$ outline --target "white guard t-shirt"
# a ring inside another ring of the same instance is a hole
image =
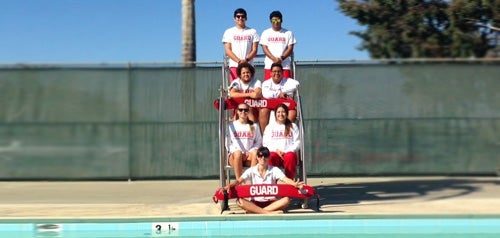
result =
[[[259,127],[258,123],[253,123],[253,129],[252,131],[249,124],[243,124],[238,120],[236,120],[228,123],[228,128],[226,136],[226,146],[230,154],[235,151],[239,150],[245,153],[249,151],[258,149],[262,144],[262,138]]]
[[[235,80],[230,84],[229,89],[230,91],[233,87],[234,88],[239,92],[242,93],[247,93],[252,92],[257,88],[261,88],[262,86],[262,85],[261,81],[255,78],[252,79],[248,84],[244,84],[242,80],[238,78],[238,79]]]
[[[289,136],[285,136],[285,125],[276,123],[269,123],[267,127],[265,128],[264,133],[262,140],[263,146],[267,146],[270,151],[275,151],[278,149],[284,152],[294,152],[298,150],[301,142],[300,143],[299,131],[297,125],[293,122]]]
[[[278,180],[282,180],[285,176],[285,174],[277,167],[272,166],[268,166],[268,168],[263,178],[261,176],[258,170],[258,165],[246,169],[242,176],[240,177],[244,179],[246,183],[257,184],[276,184]],[[267,197],[257,197],[253,198],[253,200],[263,202],[276,200],[276,196],[269,196]]]
[[[235,26],[228,29],[223,33],[222,43],[231,43],[231,47],[232,51],[237,57],[241,59],[245,59],[249,52],[251,52],[253,43],[258,42],[260,38],[255,29],[247,27],[244,29],[239,29]],[[230,59],[229,64],[230,67],[237,67],[238,63]],[[252,63],[252,61],[248,63]]]
[[[289,45],[293,45],[296,44],[296,40],[292,31],[283,28],[279,31],[275,31],[271,28],[267,28],[262,34],[260,38],[261,38],[260,45],[266,45],[270,51],[272,55],[277,56],[275,57],[280,57]],[[291,69],[291,58],[287,57],[282,63],[283,69]],[[266,57],[264,61],[265,65],[265,69],[270,69],[273,62],[270,58]]]
[[[262,84],[262,94],[264,98],[278,98],[281,91],[289,96],[293,96],[296,90],[299,85],[299,83],[297,80],[289,78],[282,78],[282,80],[277,84],[271,79],[266,80]]]

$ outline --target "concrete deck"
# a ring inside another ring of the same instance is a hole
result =
[[[0,219],[80,219],[151,218],[225,216],[239,212],[234,210],[221,214],[219,205],[212,202],[212,196],[219,185],[218,180],[169,180],[165,181],[126,181],[104,182],[99,181],[83,182],[0,182]],[[362,178],[308,178],[308,184],[314,186],[320,196],[321,212],[316,212],[311,209],[303,209],[297,206],[291,207],[284,216],[296,214],[320,215],[325,214],[344,216],[345,215],[500,215],[500,177],[364,177]],[[310,208],[314,207],[316,202],[310,201]]]

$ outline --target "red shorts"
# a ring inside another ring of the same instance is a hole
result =
[[[237,67],[230,67],[229,70],[229,83],[230,83],[237,78],[238,78],[237,73]]]
[[[271,70],[269,69],[265,69],[264,72],[264,81],[270,79],[271,77]],[[292,77],[291,72],[291,70],[289,69],[284,69],[283,72],[283,77],[286,78],[290,78]]]
[[[262,208],[264,208],[268,206],[274,202],[276,201],[274,200],[272,201],[264,201],[266,202],[258,201],[252,201],[254,204]]]

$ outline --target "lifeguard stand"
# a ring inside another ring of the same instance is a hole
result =
[[[219,162],[220,186],[224,187],[231,182],[231,172],[233,169],[228,162],[229,155],[227,150],[225,141],[226,137],[227,124],[232,119],[232,109],[234,109],[241,103],[247,103],[250,107],[258,109],[264,107],[274,110],[279,105],[283,103],[291,109],[295,109],[297,113],[296,123],[299,129],[299,136],[301,143],[297,156],[298,156],[297,173],[296,177],[307,184],[306,165],[304,155],[304,122],[300,92],[298,87],[292,99],[267,99],[263,98],[259,99],[245,98],[232,98],[228,97],[229,77],[229,61],[228,57],[224,56],[223,64],[221,70],[221,85],[219,89],[219,98],[214,102],[214,106],[218,109],[219,123],[218,139],[219,141]],[[256,61],[264,58],[266,55],[257,55],[255,58],[256,69],[264,69],[262,61]],[[292,77],[297,80],[296,75],[296,63],[292,54]],[[308,201],[304,200],[301,205],[303,209],[308,207]],[[272,112],[270,118],[270,123],[274,120]],[[221,206],[227,206],[227,204],[221,204]],[[257,70],[256,71],[256,75],[258,75]]]

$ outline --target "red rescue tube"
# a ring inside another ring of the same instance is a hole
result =
[[[235,109],[239,104],[244,103],[248,104],[251,108],[267,108],[273,111],[277,106],[281,104],[285,104],[290,110],[296,110],[296,103],[293,99],[271,98],[262,98],[258,99],[248,98],[226,98],[225,101],[225,110],[231,109]],[[214,107],[219,110],[219,99],[214,101]]]
[[[228,191],[228,195],[227,199],[243,198],[254,197],[265,197],[269,196],[286,197],[304,199],[312,197],[315,195],[315,191],[313,187],[306,185],[299,189],[291,185],[285,184],[260,184],[256,185],[239,185],[232,188]],[[213,196],[213,200],[216,204],[220,200],[224,200],[224,193],[223,189],[218,189]]]

